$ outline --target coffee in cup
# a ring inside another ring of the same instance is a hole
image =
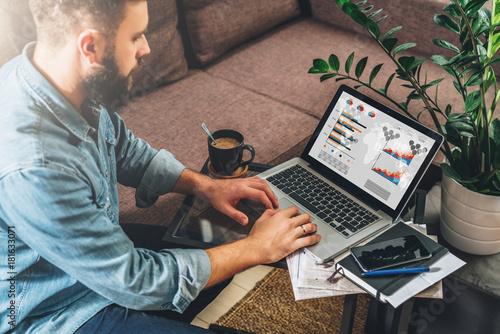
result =
[[[213,133],[212,135],[216,142],[215,144],[209,136],[208,139],[208,146],[211,168],[218,174],[224,176],[230,176],[241,167],[244,167],[252,162],[255,156],[255,152],[252,146],[244,144],[244,138],[242,134],[234,130],[219,130]],[[243,150],[249,150],[252,156],[246,161],[243,160]]]

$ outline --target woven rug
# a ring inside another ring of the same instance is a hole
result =
[[[240,301],[216,322],[217,325],[258,333],[275,333],[298,334],[303,333],[307,334],[314,333],[338,333],[340,329],[344,298],[343,296],[295,301],[288,271],[281,269],[274,269],[263,279]],[[369,299],[367,295],[358,295],[353,333],[364,333],[364,325],[366,321]]]

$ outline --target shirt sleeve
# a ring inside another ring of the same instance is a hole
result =
[[[177,160],[173,154],[163,149],[159,151],[150,147],[147,142],[139,138],[135,138],[132,132],[127,129],[124,122],[117,114],[113,113],[110,116],[114,128],[117,141],[115,149],[117,168],[117,181],[126,186],[130,186],[136,188],[136,206],[143,208],[151,206],[157,201],[158,197],[171,191],[185,167],[184,165]]]
[[[136,249],[120,227],[109,220],[104,209],[98,207],[92,199],[91,187],[85,180],[70,172],[48,167],[34,167],[13,172],[0,180],[0,221],[6,221],[15,225],[19,238],[48,261],[78,280],[92,290],[117,304],[133,309],[146,310],[171,309],[182,312],[206,285],[210,275],[210,261],[204,250],[192,250],[172,249],[155,252],[144,249]]]

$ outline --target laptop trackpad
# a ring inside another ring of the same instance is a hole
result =
[[[294,206],[298,207],[301,214],[307,213],[308,214],[311,216],[311,222],[313,222],[315,221],[315,217],[309,212],[301,208],[298,205],[291,202],[286,198],[280,198],[279,200],[278,198],[279,205],[279,209],[282,210]]]
[[[290,207],[294,206],[294,204],[290,202],[290,201],[285,198],[280,198],[279,200],[278,198],[279,205],[279,209],[282,210],[287,208]]]

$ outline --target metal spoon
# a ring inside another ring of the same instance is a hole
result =
[[[205,124],[206,123],[202,123],[202,125],[201,125],[203,129],[212,140],[215,145],[217,145],[217,143],[215,139],[213,137]]]

